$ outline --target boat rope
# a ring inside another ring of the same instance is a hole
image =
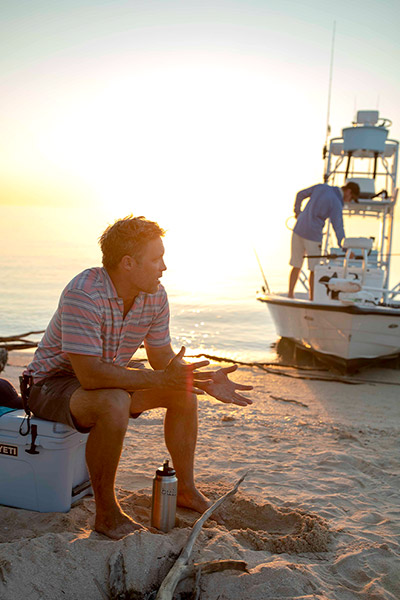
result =
[[[383,384],[400,386],[400,382],[393,382],[385,380],[377,380],[356,378],[352,376],[328,375],[324,377],[320,376],[307,375],[302,373],[291,373],[282,369],[288,368],[299,371],[324,371],[329,374],[329,369],[326,367],[312,367],[300,366],[293,364],[287,364],[275,362],[250,362],[242,361],[226,357],[217,356],[204,353],[185,356],[188,358],[199,358],[203,357],[216,362],[223,362],[246,366],[259,368],[265,372],[270,374],[283,376],[291,378],[309,380],[332,382],[338,382],[351,385],[370,384]]]
[[[286,363],[273,361],[253,362],[242,361],[235,359],[208,354],[200,353],[202,354],[189,355],[185,355],[185,357],[190,358],[198,358],[203,357],[209,360],[212,360],[216,362],[223,362],[235,364],[245,366],[275,366],[279,367],[315,371],[328,371],[329,369],[323,366],[316,367],[306,366],[298,366],[292,363]]]
[[[354,384],[365,383],[363,380],[357,381],[339,376],[331,377],[329,376],[325,377],[295,373],[281,370],[283,368],[287,368],[301,370],[318,371],[322,370],[328,372],[328,369],[323,367],[319,368],[306,368],[290,364],[285,364],[274,362],[261,363],[259,362],[248,362],[222,357],[201,353],[202,354],[191,355],[187,355],[188,358],[198,358],[202,357],[217,362],[225,362],[245,366],[256,367],[270,374],[278,375],[298,379],[328,381],[336,381],[352,385]],[[271,367],[278,367],[278,370]]]

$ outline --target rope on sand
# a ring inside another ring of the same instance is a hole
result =
[[[267,373],[297,379],[310,380],[332,382],[338,382],[350,385],[357,385],[368,382],[358,379],[350,379],[346,377],[338,376],[329,376],[324,377],[320,376],[304,375],[296,373],[290,373],[286,371],[273,369],[264,366],[264,365],[257,363],[253,366],[256,366]],[[295,368],[301,369],[301,367],[290,367]],[[280,366],[278,363],[274,366]]]
[[[202,353],[203,354],[191,355],[187,355],[188,357],[195,358],[205,357],[204,358],[218,362],[226,362],[245,366],[256,367],[270,374],[278,375],[298,379],[325,381],[333,381],[340,382],[352,385],[354,384],[365,383],[363,380],[351,380],[345,377],[336,376],[336,377],[325,376],[327,377],[300,374],[281,370],[283,368],[288,368],[300,370],[319,371],[328,371],[328,369],[322,367],[318,368],[302,367],[295,365],[286,364],[274,362],[261,363],[257,362],[248,362],[236,360],[224,357],[220,357]],[[278,370],[270,367],[277,367],[280,369]]]
[[[289,368],[313,371],[329,371],[326,367],[321,366],[317,367],[305,366],[299,366],[294,364],[278,362],[274,361],[266,362],[265,361],[261,363],[257,362],[247,362],[234,359],[226,357],[222,357],[208,354],[200,353],[202,354],[190,355],[185,355],[185,357],[189,358],[196,358],[205,357],[206,359],[213,360],[216,362],[224,362],[247,366],[264,366],[262,367],[268,366],[285,367]]]
[[[355,378],[352,376],[342,376],[338,375],[332,376],[315,376],[310,373],[309,375],[282,370],[287,368],[299,371],[323,371],[329,374],[329,369],[324,367],[310,367],[274,362],[264,362],[266,363],[240,361],[226,357],[221,357],[203,353],[193,355],[185,355],[189,358],[199,358],[203,357],[216,362],[225,362],[245,366],[256,367],[270,374],[278,375],[291,378],[309,380],[332,382],[338,382],[350,385],[371,384],[382,384],[399,386],[400,383],[391,381]]]

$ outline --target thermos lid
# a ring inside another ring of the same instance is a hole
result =
[[[170,476],[168,477],[175,476],[175,473],[176,475],[174,468],[169,466],[169,460],[165,460],[163,466],[158,469],[157,468],[156,475],[159,476]]]

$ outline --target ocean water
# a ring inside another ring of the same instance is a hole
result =
[[[255,299],[263,281],[253,248],[241,240],[241,229],[224,233],[222,223],[203,234],[203,229],[198,236],[193,228],[189,232],[184,221],[166,234],[165,241],[167,270],[162,281],[169,295],[171,314],[171,331],[173,346],[177,350],[184,344],[187,355],[205,353],[246,362],[274,360],[275,356],[273,348],[277,335],[267,307]],[[108,220],[101,212],[81,208],[0,206],[0,336],[11,336],[45,329],[57,305],[60,292],[76,274],[88,267],[100,265],[102,261],[97,239],[109,221],[113,222],[120,214]],[[288,258],[290,243],[290,232],[278,218],[272,218],[268,223],[262,222],[262,235],[257,235],[257,224],[254,220],[251,233],[271,289],[276,292],[286,290],[289,271]],[[396,235],[393,250],[391,285],[395,285],[400,277],[400,240]],[[361,234],[366,235],[366,223],[362,222]],[[399,227],[398,220],[395,224],[395,235]],[[38,340],[41,336],[37,335],[29,339]],[[164,214],[162,225],[168,219]],[[174,223],[175,214],[169,220]]]
[[[60,293],[71,278],[85,268],[100,264],[100,253],[97,244],[97,232],[86,236],[82,234],[80,225],[72,223],[65,212],[53,211],[51,218],[48,210],[37,208],[31,213],[22,207],[2,208],[0,230],[0,336],[16,335],[45,329],[56,307]],[[256,300],[256,292],[261,288],[262,280],[254,255],[249,254],[249,265],[221,269],[217,259],[207,267],[207,272],[200,271],[198,277],[189,276],[186,262],[182,265],[178,254],[169,259],[169,266],[162,280],[168,292],[171,310],[171,332],[173,345],[176,350],[185,345],[187,355],[203,353],[245,361],[268,361],[274,358],[273,344],[276,340],[276,334],[267,307]],[[29,339],[38,340],[41,335],[34,335]],[[282,281],[286,280],[287,266]]]

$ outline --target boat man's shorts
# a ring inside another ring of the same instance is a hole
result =
[[[75,375],[71,374],[57,376],[50,376],[37,383],[32,386],[29,396],[28,404],[30,409],[35,416],[46,420],[63,423],[81,432],[87,433],[91,428],[83,428],[78,426],[70,411],[70,401],[73,394],[81,385]],[[129,415],[133,418],[137,418],[142,413],[137,413]]]
[[[301,269],[303,264],[304,258],[308,256],[308,269],[313,272],[318,263],[320,259],[317,257],[321,255],[321,242],[314,241],[303,238],[293,232],[292,234],[291,249],[291,255],[289,263],[292,267]],[[310,256],[315,256],[318,258],[310,258]]]

